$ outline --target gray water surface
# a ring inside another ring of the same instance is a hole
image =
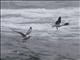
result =
[[[79,19],[80,21],[79,16],[77,13],[80,11],[76,9],[78,8],[74,8],[73,10],[69,9],[68,11],[69,12],[64,12],[67,11],[67,9],[57,9],[59,10],[53,9],[49,10],[43,9],[32,9],[28,10],[30,9],[16,10],[18,9],[10,10],[4,9],[2,10],[1,27],[1,56],[2,60],[72,60],[70,59],[75,60],[79,60],[80,58],[79,47],[80,49],[80,31],[79,22],[80,24]],[[18,34],[9,29],[10,28],[12,28],[16,30],[21,31],[24,33],[28,30],[31,25],[33,29],[31,34],[31,38],[25,42],[23,43],[21,39],[21,36]],[[65,26],[58,29],[60,30],[56,30],[56,27],[52,28],[51,25],[54,24],[57,19],[60,14],[62,16],[62,23],[67,22],[71,23],[70,24],[69,26]],[[16,53],[16,51],[19,51],[19,53]],[[64,11],[63,14],[62,12],[61,14],[62,10]],[[57,14],[58,12],[59,14]],[[46,17],[45,15],[46,13]],[[39,12],[36,12],[37,11]],[[59,12],[60,10],[60,13]]]

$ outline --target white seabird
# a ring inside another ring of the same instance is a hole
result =
[[[17,33],[21,35],[22,36],[22,40],[26,40],[30,38],[31,37],[30,34],[32,32],[32,28],[31,26],[25,34],[21,32],[13,30],[12,28],[12,30]]]

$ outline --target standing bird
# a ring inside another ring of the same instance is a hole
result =
[[[69,25],[69,23],[65,23],[61,25],[61,15],[55,23],[56,24],[51,26],[54,27],[56,27],[57,31],[59,27]]]
[[[12,30],[17,33],[21,35],[22,36],[22,40],[26,40],[30,38],[31,37],[30,34],[32,32],[32,28],[31,26],[25,34],[21,32],[13,30],[12,28]]]

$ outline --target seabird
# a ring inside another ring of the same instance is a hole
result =
[[[30,38],[31,37],[30,34],[32,32],[32,28],[31,26],[25,34],[21,32],[13,30],[12,28],[12,30],[17,33],[21,35],[22,36],[22,40],[26,40]]]
[[[56,24],[51,26],[54,27],[56,27],[57,31],[59,27],[69,25],[69,23],[67,23],[61,24],[61,15],[55,23]]]

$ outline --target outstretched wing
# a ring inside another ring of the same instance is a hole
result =
[[[25,36],[22,32],[15,31],[13,32],[19,33],[22,37],[26,37]]]
[[[69,23],[65,23],[60,26],[65,26],[69,25]]]
[[[28,31],[27,30],[26,35],[29,35],[32,31],[32,27],[30,27]]]
[[[54,23],[59,25],[61,22],[61,17],[59,17],[57,21]]]
[[[19,34],[23,37],[26,37],[24,36],[26,35],[21,32],[13,30],[15,29],[10,29],[13,31]]]
[[[64,26],[69,25],[69,23],[65,23],[63,24]]]

